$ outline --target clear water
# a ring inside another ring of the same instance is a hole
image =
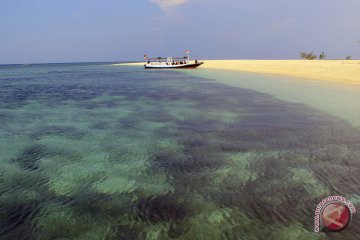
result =
[[[197,69],[193,74],[200,77],[215,79],[219,82],[232,86],[250,89],[261,92],[273,95],[277,98],[285,101],[303,104],[319,110],[342,118],[348,121],[355,126],[360,127],[360,84],[356,83],[352,84],[348,83],[344,84],[340,82],[298,78],[278,75],[271,75],[248,73],[234,71],[212,70]]]
[[[109,65],[73,65],[0,66],[0,239],[253,239],[356,239],[360,237],[360,218],[355,214],[351,226],[343,232],[334,234],[313,233],[313,221],[316,205],[328,195],[337,194],[350,198],[356,207],[360,201],[360,129],[342,118],[305,105],[277,99],[273,96],[246,88],[232,87],[209,79],[192,76],[189,71],[147,71],[137,67],[117,67]]]

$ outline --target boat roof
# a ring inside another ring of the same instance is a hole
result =
[[[184,57],[169,57],[165,58],[163,57],[151,58],[147,58],[147,60],[158,60],[171,58],[174,59],[188,59],[188,57],[186,56]]]

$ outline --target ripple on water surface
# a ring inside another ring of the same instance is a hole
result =
[[[360,130],[343,120],[299,104],[285,102],[251,90],[230,87],[205,79],[197,78],[174,71],[145,71],[135,68],[94,65],[45,65],[25,68],[8,68],[0,80],[0,136],[1,165],[0,172],[0,236],[4,239],[314,239],[335,238],[330,235],[312,233],[312,221],[316,204],[329,194],[339,194],[352,199],[355,204],[359,203],[359,186]],[[335,239],[352,239],[360,234],[360,223],[355,217],[350,227],[340,234]]]

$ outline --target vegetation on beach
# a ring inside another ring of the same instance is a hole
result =
[[[320,60],[324,60],[327,56],[324,51],[317,57],[317,55],[313,53],[315,52],[301,52],[300,55],[302,59],[310,60],[314,60],[318,58]]]
[[[317,54],[316,56],[313,52],[301,52],[300,55],[302,59],[313,60],[315,60],[317,58]]]
[[[319,55],[317,58],[317,55],[313,53],[315,52],[300,52],[300,56],[302,59],[309,60],[314,60],[318,58],[320,60],[324,60],[327,56],[323,50]],[[345,57],[345,60],[352,60],[352,56],[350,55],[349,55]],[[360,47],[360,41],[357,41],[357,42],[359,45]]]
[[[324,51],[319,55],[319,59],[322,60],[324,60],[326,57],[326,55]]]

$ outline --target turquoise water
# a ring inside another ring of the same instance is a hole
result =
[[[287,101],[247,88],[232,87],[210,79],[196,77],[188,71],[146,71],[141,68],[105,65],[65,65],[0,66],[0,239],[329,239],[356,239],[360,237],[360,221],[356,214],[349,228],[337,234],[313,234],[313,221],[316,205],[328,195],[339,194],[351,199],[355,206],[360,202],[359,190],[360,168],[360,129],[345,119],[306,105]]]
[[[329,81],[291,77],[279,75],[269,75],[233,71],[196,69],[198,70],[192,74],[201,77],[215,79],[219,82],[232,86],[243,88],[252,89],[259,92],[270,94],[277,98],[285,101],[303,104],[327,113],[337,116],[346,120],[357,127],[360,127],[360,84],[341,83],[334,81]]]

